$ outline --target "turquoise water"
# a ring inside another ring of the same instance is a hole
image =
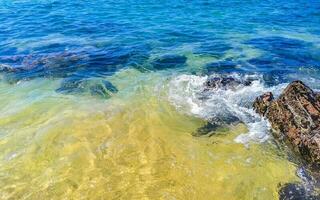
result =
[[[291,81],[299,78],[315,90],[320,90],[320,2],[315,0],[307,1],[259,0],[243,1],[106,1],[102,0],[84,1],[37,0],[11,1],[0,0],[0,199],[278,199],[279,185],[291,182],[304,182],[298,172],[300,165],[288,157],[287,151],[277,145],[268,130],[268,124],[251,110],[251,106],[255,96],[271,90],[276,96]],[[236,78],[253,80],[252,85],[235,90],[226,90],[207,93],[203,91],[203,85],[208,76],[220,76],[226,74]],[[221,128],[211,137],[193,137],[192,134],[212,117],[225,118],[236,115],[243,123],[226,128]]]

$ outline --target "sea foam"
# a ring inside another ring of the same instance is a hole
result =
[[[169,100],[178,110],[187,114],[201,118],[205,120],[209,120],[213,118],[228,118],[228,116],[235,116],[247,126],[249,132],[240,134],[235,138],[235,142],[247,144],[251,141],[260,142],[266,141],[269,137],[268,131],[270,127],[267,121],[259,116],[252,108],[252,105],[255,98],[265,92],[269,91],[273,92],[275,96],[278,96],[282,90],[286,87],[286,83],[270,87],[265,86],[262,76],[257,74],[251,75],[242,75],[235,73],[229,75],[237,79],[248,79],[253,80],[251,86],[240,86],[235,89],[223,89],[205,90],[204,84],[208,77],[209,76],[182,75],[175,77],[169,82]],[[213,74],[212,77],[219,77],[219,74]]]

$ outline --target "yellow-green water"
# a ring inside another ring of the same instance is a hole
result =
[[[233,141],[235,137],[247,131],[245,125],[238,125],[227,131],[222,131],[213,137],[192,137],[191,133],[204,124],[202,120],[186,115],[176,110],[167,100],[168,82],[170,78],[156,73],[143,73],[133,70],[125,70],[112,77],[112,82],[120,92],[107,101],[84,95],[64,95],[54,92],[61,80],[38,79],[13,85],[0,83],[0,165],[0,199],[229,199],[277,199],[278,184],[297,180],[295,173],[295,166],[279,153],[275,147],[268,143],[253,143],[246,147]]]

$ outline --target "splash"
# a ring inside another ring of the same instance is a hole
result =
[[[270,126],[267,121],[262,118],[255,113],[252,108],[252,103],[256,97],[267,91],[271,91],[277,96],[287,84],[285,83],[270,87],[266,87],[261,76],[257,74],[249,75],[243,75],[234,73],[229,75],[234,78],[242,80],[249,79],[253,80],[251,85],[247,86],[240,86],[235,89],[226,89],[204,90],[204,84],[208,77],[209,76],[183,75],[177,76],[170,81],[169,85],[169,101],[179,110],[187,114],[201,118],[208,121],[213,118],[227,118],[232,116],[236,117],[247,126],[249,132],[241,134],[234,139],[237,142],[246,144],[251,141],[262,142],[266,141],[269,137],[268,131]],[[214,74],[210,77],[219,77],[222,75]]]

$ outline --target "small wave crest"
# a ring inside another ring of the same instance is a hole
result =
[[[231,117],[236,117],[247,126],[249,132],[241,134],[234,139],[237,142],[246,144],[251,141],[260,142],[266,141],[269,137],[268,131],[269,125],[267,121],[262,118],[252,109],[252,105],[255,98],[265,92],[270,91],[276,96],[280,95],[280,92],[286,87],[286,83],[270,87],[265,85],[261,75],[257,74],[251,75],[244,75],[235,73],[227,76],[239,80],[251,80],[251,84],[246,86],[245,85],[241,85],[236,88],[221,88],[206,90],[205,87],[205,82],[210,78],[220,77],[223,75],[215,74],[209,76],[184,75],[180,75],[172,79],[169,84],[169,100],[178,110],[187,114],[201,118],[208,121],[214,118],[223,119],[227,119]]]

